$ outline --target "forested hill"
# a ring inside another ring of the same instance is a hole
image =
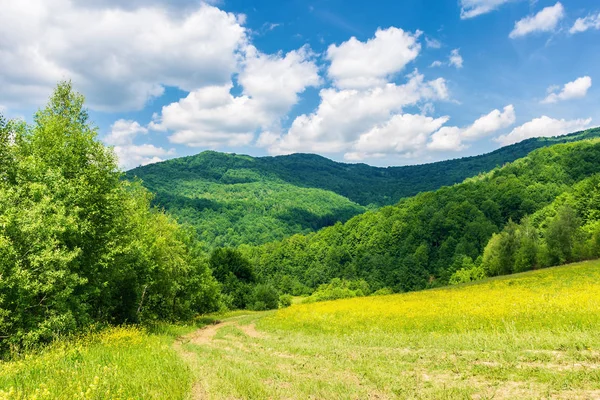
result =
[[[294,154],[285,156],[265,157],[255,157],[207,151],[194,156],[180,158],[133,169],[126,174],[130,177],[135,176],[142,178],[149,189],[155,192],[164,190],[165,180],[176,180],[181,184],[196,181],[203,181],[224,184],[233,184],[268,180],[289,183],[295,186],[324,189],[341,195],[363,206],[371,204],[378,206],[393,204],[403,197],[410,197],[420,192],[434,190],[440,187],[462,182],[465,179],[523,157],[535,149],[551,145],[596,137],[600,137],[600,127],[562,136],[546,138],[542,137],[529,139],[516,144],[506,146],[487,154],[420,165],[380,168],[362,164],[348,164],[336,162],[314,154]]]
[[[483,175],[471,178],[462,183],[401,200],[398,204],[356,216],[344,224],[337,224],[310,235],[297,235],[279,242],[273,242],[257,247],[241,246],[240,250],[250,261],[260,278],[277,286],[281,292],[307,295],[320,285],[344,279],[350,286],[336,287],[330,290],[351,289],[353,284],[362,291],[387,288],[396,292],[415,290],[457,282],[465,282],[482,277],[517,272],[600,256],[600,139],[592,139],[538,149],[523,158]]]
[[[128,179],[141,178],[145,187],[157,195],[153,203],[164,208],[183,222],[188,223],[196,228],[202,241],[210,247],[231,246],[242,244],[259,244],[283,238],[298,233],[306,233],[346,220],[371,208],[395,203],[402,198],[461,182],[465,179],[523,157],[533,150],[554,144],[600,136],[600,128],[559,137],[530,139],[483,155],[422,165],[381,168],[360,164],[339,163],[317,155],[305,154],[271,157],[255,157],[207,151],[194,156],[180,158],[133,169],[125,174]]]

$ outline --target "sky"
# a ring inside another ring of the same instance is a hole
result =
[[[358,1],[326,0],[215,0],[207,2],[192,0],[0,0],[0,112],[10,118],[30,118],[45,103],[58,81],[69,80],[86,98],[91,118],[97,126],[100,139],[114,148],[123,169],[211,150],[258,156],[313,152],[338,161],[384,166],[416,164],[485,153],[530,137],[559,135],[600,125],[600,3],[596,0],[397,0]]]

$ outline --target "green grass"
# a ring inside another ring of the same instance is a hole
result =
[[[140,329],[131,327],[120,327],[112,328],[76,339],[58,342],[44,349],[18,357],[10,362],[0,362],[0,399],[185,399],[192,387],[192,375],[189,367],[172,346],[175,337],[188,332],[191,328],[170,326],[157,329],[157,333],[150,334]]]
[[[275,313],[254,314],[230,319],[207,340],[185,343],[186,350],[195,353],[200,361],[194,369],[198,382],[196,391],[206,398],[222,399],[237,398],[252,399],[275,398],[297,399],[316,398],[336,399],[401,398],[451,399],[460,398],[511,398],[528,399],[551,398],[600,398],[600,262],[596,261],[488,280],[478,284],[397,295],[361,298],[294,306]]]

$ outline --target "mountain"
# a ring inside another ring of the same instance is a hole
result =
[[[164,208],[183,222],[188,223],[196,228],[202,241],[210,247],[265,243],[299,233],[307,233],[348,219],[367,210],[396,203],[400,199],[461,182],[466,178],[474,176],[525,156],[537,148],[600,136],[599,128],[558,137],[529,139],[483,155],[420,165],[382,168],[359,164],[339,163],[317,155],[304,154],[270,157],[256,157],[207,151],[194,156],[180,158],[136,168],[126,172],[126,179],[141,178],[145,187],[156,194],[154,204]]]
[[[390,287],[395,293],[448,284],[453,278],[469,281],[461,276],[475,272],[490,275],[504,274],[600,256],[600,138],[571,143],[560,144],[536,150],[525,157],[459,184],[420,194],[402,200],[394,206],[389,206],[354,217],[344,224],[337,224],[306,236],[296,235],[279,242],[268,243],[258,247],[241,249],[264,281],[270,282],[284,293],[306,294],[335,278],[366,282],[372,291]]]

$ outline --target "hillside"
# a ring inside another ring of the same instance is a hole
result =
[[[600,128],[554,138],[533,138],[483,155],[414,166],[380,168],[361,164],[347,164],[335,162],[320,156],[307,154],[255,158],[248,156],[207,151],[194,156],[180,158],[133,169],[126,174],[127,179],[141,178],[145,187],[156,194],[155,203],[177,217],[179,221],[188,223],[196,228],[202,241],[211,247],[245,244],[260,244],[290,236],[297,233],[308,233],[339,221],[343,222],[369,208],[392,204],[403,198],[457,183],[522,157],[536,149],[550,145],[600,136]]]
[[[348,221],[306,236],[297,235],[279,242],[269,243],[259,247],[241,247],[261,277],[277,286],[281,291],[294,294],[306,294],[335,278],[366,281],[370,290],[389,288],[397,293],[448,284],[458,270],[475,272],[482,267],[488,275],[496,275],[599,256],[600,244],[598,196],[598,177],[593,175],[600,173],[600,140],[592,139],[538,149],[527,156],[484,175],[469,179],[462,183],[402,200],[396,205],[365,213]],[[523,217],[534,216],[531,224]],[[518,221],[525,223],[523,227],[515,226]],[[492,243],[490,239],[501,230]]]

